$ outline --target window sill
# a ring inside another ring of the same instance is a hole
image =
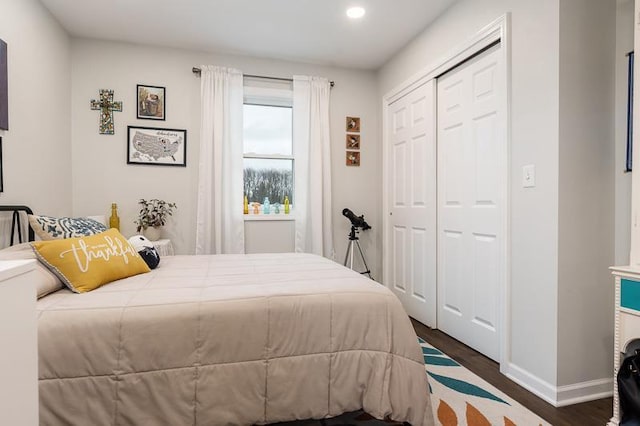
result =
[[[291,214],[244,214],[244,221],[294,221],[295,217]]]

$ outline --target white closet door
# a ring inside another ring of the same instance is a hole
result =
[[[388,167],[387,197],[388,201],[387,246],[388,285],[399,298],[410,316],[431,327],[436,326],[436,214],[435,81],[431,80],[390,105],[388,111],[388,143],[387,149]]]
[[[437,85],[438,113],[437,135],[438,139],[438,328],[493,359],[499,362],[500,338],[501,291],[505,278],[505,235],[506,153],[504,125],[504,78],[502,74],[500,44],[439,77]]]

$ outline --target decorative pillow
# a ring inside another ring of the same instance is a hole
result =
[[[155,269],[158,265],[160,261],[160,256],[156,249],[151,242],[145,237],[141,235],[136,235],[128,239],[129,242],[143,259],[149,267],[151,269]]]
[[[93,290],[109,282],[150,271],[148,266],[127,240],[117,229],[113,228],[104,232],[90,236],[59,240],[35,242],[31,244],[39,260],[61,279],[68,288],[77,293],[82,293]]]
[[[29,223],[39,237],[44,241],[67,238],[87,236],[106,231],[107,227],[95,220],[87,218],[75,218],[63,217],[59,218],[47,216],[32,215],[28,215]]]
[[[51,272],[40,262],[36,262],[35,276],[37,293],[37,297],[38,299],[58,290],[64,288],[63,282],[55,275]],[[23,243],[0,250],[0,260],[36,260],[37,258],[30,244],[28,243]]]

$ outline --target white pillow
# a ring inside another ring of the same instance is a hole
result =
[[[38,299],[65,287],[62,281],[39,261],[36,263],[35,274],[37,293],[37,297]],[[31,243],[23,243],[0,250],[0,260],[28,260],[30,259],[37,260],[37,258],[30,244]]]

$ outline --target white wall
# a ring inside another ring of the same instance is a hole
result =
[[[362,245],[377,277],[380,263],[380,213],[378,113],[377,87],[375,73],[272,60],[81,39],[72,39],[72,105],[73,215],[107,214],[111,201],[119,204],[122,231],[127,235],[136,231],[133,222],[138,211],[136,203],[139,198],[160,198],[178,203],[178,209],[169,230],[177,253],[193,253],[195,244],[195,226],[199,141],[200,105],[199,78],[192,74],[191,67],[203,64],[210,64],[236,67],[248,74],[288,77],[294,74],[320,75],[336,81],[331,96],[331,118],[334,230],[337,259],[341,261],[346,249],[349,221],[340,214],[343,208],[348,207],[358,214],[364,214],[374,229],[362,234]],[[126,125],[155,126],[187,129],[187,168],[126,165]],[[166,123],[136,119],[135,102],[136,84],[167,86]],[[99,88],[115,89],[115,99],[124,101],[124,112],[115,113],[115,136],[98,135],[98,112],[89,109],[89,100],[97,97]],[[345,119],[347,115],[360,116],[362,125],[362,166],[358,168],[345,166]],[[251,233],[258,225],[270,231],[268,238],[277,237],[279,231],[265,222],[246,226]],[[252,250],[261,245],[250,242]]]
[[[66,33],[44,7],[36,0],[0,0],[0,37],[8,44],[9,131],[0,131],[2,142],[2,159],[4,192],[0,194],[0,204],[26,204],[39,213],[57,216],[71,214],[71,186],[70,73],[70,42]]]
[[[470,38],[486,25],[507,12],[511,12],[512,34],[512,92],[511,109],[512,131],[510,159],[511,209],[510,219],[511,235],[511,328],[509,335],[511,342],[511,363],[519,371],[528,372],[541,381],[541,386],[556,383],[557,323],[557,270],[558,186],[558,74],[559,67],[558,28],[558,0],[545,0],[533,2],[526,0],[483,0],[464,0],[455,4],[381,69],[379,73],[380,95],[384,94],[423,68],[433,65],[457,45]],[[525,189],[521,187],[522,166],[535,163],[537,187]]]
[[[267,222],[258,220],[254,221],[248,220],[245,223],[245,253],[249,254],[254,253],[280,253],[293,252],[295,249],[294,237],[295,238],[295,221],[276,220]]]
[[[607,268],[614,263],[614,187],[614,157],[615,73],[616,3],[597,0],[561,0],[560,5],[560,138],[559,196],[558,361],[558,385],[568,385],[600,379],[609,379],[613,362],[612,352],[614,327],[613,322],[613,280]],[[603,391],[611,391],[611,384],[605,380]]]
[[[626,158],[627,120],[627,84],[628,62],[626,54],[634,49],[634,0],[621,0],[617,2],[616,25],[615,72],[615,203],[615,265],[629,265],[631,213],[631,173],[624,173]]]

